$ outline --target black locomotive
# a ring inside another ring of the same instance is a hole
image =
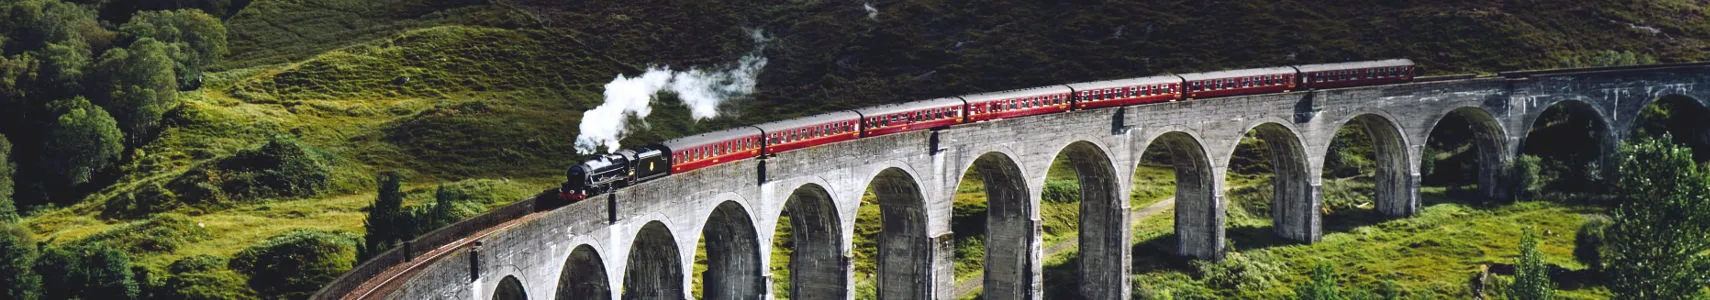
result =
[[[668,175],[671,164],[670,152],[662,146],[654,145],[619,150],[614,153],[601,155],[590,159],[581,164],[569,168],[566,175],[568,179],[560,187],[559,192],[561,197],[572,202],[580,201],[591,195],[599,195],[637,183]]]

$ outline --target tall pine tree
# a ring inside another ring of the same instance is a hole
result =
[[[410,216],[402,207],[404,194],[401,190],[402,176],[394,172],[385,172],[378,176],[378,195],[376,201],[370,208],[368,216],[365,222],[367,231],[364,238],[364,245],[359,252],[359,260],[366,260],[386,251],[396,244],[405,240],[416,229],[410,226]]]

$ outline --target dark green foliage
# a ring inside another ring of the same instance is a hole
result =
[[[231,269],[250,277],[248,284],[266,299],[304,299],[326,283],[352,268],[357,246],[352,237],[308,230],[298,230],[273,237],[253,245],[237,253],[228,264]]]
[[[1314,266],[1311,275],[1311,281],[1295,289],[1296,295],[1303,300],[1344,300],[1349,298],[1342,295],[1336,281],[1334,267],[1327,263],[1319,263]]]
[[[225,27],[218,18],[198,10],[184,9],[139,12],[119,29],[120,43],[153,39],[163,42],[168,46],[170,55],[175,64],[173,69],[176,76],[177,87],[193,88],[199,85],[203,69],[207,66],[217,62],[226,54],[227,35]]]
[[[1536,156],[1541,159],[1537,167],[1535,189],[1547,189],[1553,192],[1582,193],[1602,192],[1601,187],[1608,185],[1602,178],[1600,162],[1607,154],[1602,146],[1608,133],[1597,112],[1576,102],[1548,107],[1535,121],[1522,146],[1522,154]],[[1514,186],[1516,194],[1522,193],[1526,186]]]
[[[149,253],[169,253],[177,250],[181,247],[212,237],[212,233],[183,214],[166,213],[157,215],[147,220],[116,227],[87,237],[76,243],[80,245],[100,245],[120,249],[132,254]]]
[[[97,72],[92,77],[93,85],[99,92],[91,92],[90,98],[113,113],[114,117],[128,134],[132,144],[140,143],[140,139],[151,136],[165,112],[176,105],[178,87],[169,45],[153,38],[143,38],[130,44],[129,48],[115,48],[104,53],[96,67]]]
[[[1543,260],[1543,255],[1538,248],[1538,240],[1537,233],[1530,229],[1525,229],[1519,244],[1520,256],[1515,266],[1515,275],[1514,282],[1509,288],[1508,295],[1518,300],[1546,300],[1554,298],[1556,284],[1551,280],[1550,267]]]
[[[44,299],[65,299],[72,298],[95,299],[134,299],[140,294],[140,287],[135,280],[129,256],[122,250],[102,245],[89,245],[64,248],[48,248],[34,266],[35,271],[42,275]]]
[[[1710,127],[1710,114],[1692,98],[1676,96],[1656,99],[1642,110],[1633,125],[1633,135],[1628,139],[1639,138],[1661,138],[1667,135],[1673,143],[1692,146],[1695,160],[1702,163],[1710,160],[1710,130],[1702,130]]]
[[[1610,280],[1609,289],[1619,297],[1633,299],[1686,299],[1702,293],[1705,286],[1710,285],[1710,261],[1704,254],[1710,250],[1710,187],[1704,171],[1696,166],[1689,150],[1660,139],[1647,139],[1623,146],[1619,156],[1619,184],[1615,185],[1618,207],[1611,212],[1611,223],[1604,236],[1608,251],[1602,257]]]
[[[1216,289],[1231,290],[1254,290],[1274,284],[1277,276],[1282,275],[1282,264],[1272,257],[1266,256],[1252,256],[1235,253],[1230,253],[1223,261],[1213,262],[1197,260],[1190,262],[1201,275],[1201,280],[1205,285]]]
[[[1363,125],[1351,124],[1338,129],[1325,159],[1324,166],[1325,178],[1344,178],[1357,176],[1375,171],[1375,165],[1372,160],[1375,157],[1371,146],[1373,142]]]
[[[82,97],[68,100],[60,100],[50,104],[50,108],[58,117],[49,128],[49,138],[44,146],[45,152],[42,156],[42,164],[53,178],[53,182],[70,186],[80,185],[88,182],[98,173],[113,165],[118,159],[124,148],[122,144],[122,135],[115,120],[103,109],[94,105]]]
[[[1607,218],[1598,217],[1589,219],[1581,225],[1575,236],[1575,246],[1573,253],[1576,260],[1585,265],[1592,271],[1600,271],[1604,269],[1603,253],[1607,251],[1605,247],[1605,232],[1611,223]]]
[[[228,258],[204,254],[180,259],[167,267],[169,275],[157,293],[157,299],[258,299],[246,284],[241,275],[226,269]]]
[[[12,146],[8,138],[4,134],[0,134],[0,222],[4,222],[9,221],[18,217],[18,212],[12,197],[14,190],[14,177],[16,170],[16,166],[12,159]]]
[[[273,198],[298,198],[319,195],[332,184],[332,160],[337,159],[288,136],[274,136],[266,144],[194,167],[166,183],[145,183],[107,203],[106,212],[108,216],[134,216],[166,211],[186,206],[216,208],[226,205]]]
[[[1070,203],[1079,202],[1081,190],[1078,181],[1070,180],[1047,180],[1042,196],[1044,201],[1063,203]]]
[[[378,196],[373,205],[369,207],[368,214],[365,224],[366,230],[359,260],[365,260],[384,252],[395,245],[408,239],[414,228],[411,224],[411,216],[403,209],[402,204],[405,195],[401,190],[402,176],[394,172],[386,172],[378,175]]]
[[[31,109],[51,99],[69,97],[77,90],[78,84],[94,56],[91,47],[91,38],[98,44],[102,36],[108,35],[95,19],[92,12],[78,6],[56,0],[30,0],[0,4],[0,55],[0,101],[8,101],[7,106],[16,109]]]
[[[37,256],[37,245],[29,232],[22,227],[13,224],[8,221],[0,221],[0,298],[11,299],[37,299],[41,292],[42,284],[41,278],[32,268]]]
[[[1509,181],[1512,191],[1511,195],[1518,201],[1532,199],[1539,196],[1544,188],[1546,181],[1540,178],[1541,160],[1538,156],[1528,155],[1523,155],[1511,161],[1506,162],[1508,165],[1504,168],[1510,171]]]
[[[1270,148],[1264,141],[1256,136],[1258,130],[1253,130],[1246,133],[1235,149],[1236,153],[1230,157],[1230,173],[1248,175],[1273,173],[1271,163]]]
[[[409,239],[432,231],[474,215],[474,211],[478,211],[479,207],[473,210],[460,207],[464,202],[455,194],[450,191],[442,184],[436,190],[434,194],[434,202],[430,205],[419,207],[412,212],[413,218],[414,231],[404,239]]]

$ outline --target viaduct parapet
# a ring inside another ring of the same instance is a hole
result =
[[[1252,131],[1270,147],[1275,171],[1273,213],[1276,235],[1308,243],[1321,238],[1321,176],[1326,154],[1339,127],[1361,123],[1376,145],[1376,209],[1390,216],[1405,217],[1420,211],[1421,158],[1427,138],[1440,120],[1455,114],[1471,122],[1478,154],[1480,192],[1505,198],[1503,163],[1515,157],[1536,119],[1548,108],[1559,105],[1595,113],[1605,153],[1630,134],[1640,110],[1659,98],[1681,97],[1703,109],[1710,94],[1710,67],[1699,63],[1619,68],[1506,73],[1501,76],[1427,78],[1404,84],[1221,98],[1092,110],[1001,120],[877,137],[783,153],[761,160],[747,160],[674,175],[556,209],[528,209],[553,200],[534,199],[440,231],[373,260],[328,286],[316,298],[439,299],[684,299],[690,296],[691,276],[704,277],[704,299],[770,299],[775,278],[769,267],[775,230],[785,218],[793,229],[789,295],[797,299],[853,299],[853,235],[862,196],[871,189],[882,212],[877,282],[881,299],[953,299],[952,197],[964,174],[981,177],[989,200],[983,289],[986,299],[1040,299],[1042,287],[1041,194],[1051,161],[1063,153],[1079,175],[1082,200],[1079,240],[1081,294],[1091,299],[1129,299],[1132,232],[1129,198],[1134,170],[1148,148],[1165,147],[1176,172],[1175,230],[1180,255],[1218,260],[1225,251],[1225,168],[1243,135]],[[708,269],[696,275],[693,260],[704,235]]]

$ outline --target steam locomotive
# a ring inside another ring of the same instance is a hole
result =
[[[1408,59],[1386,60],[1275,67],[1147,77],[1048,86],[935,99],[872,107],[741,127],[670,140],[659,144],[629,148],[599,156],[569,168],[559,192],[563,199],[572,203],[642,182],[724,163],[826,144],[882,135],[937,128],[984,121],[1087,109],[1245,95],[1292,92],[1297,90],[1338,88],[1410,82],[1415,77],[1416,65]]]

